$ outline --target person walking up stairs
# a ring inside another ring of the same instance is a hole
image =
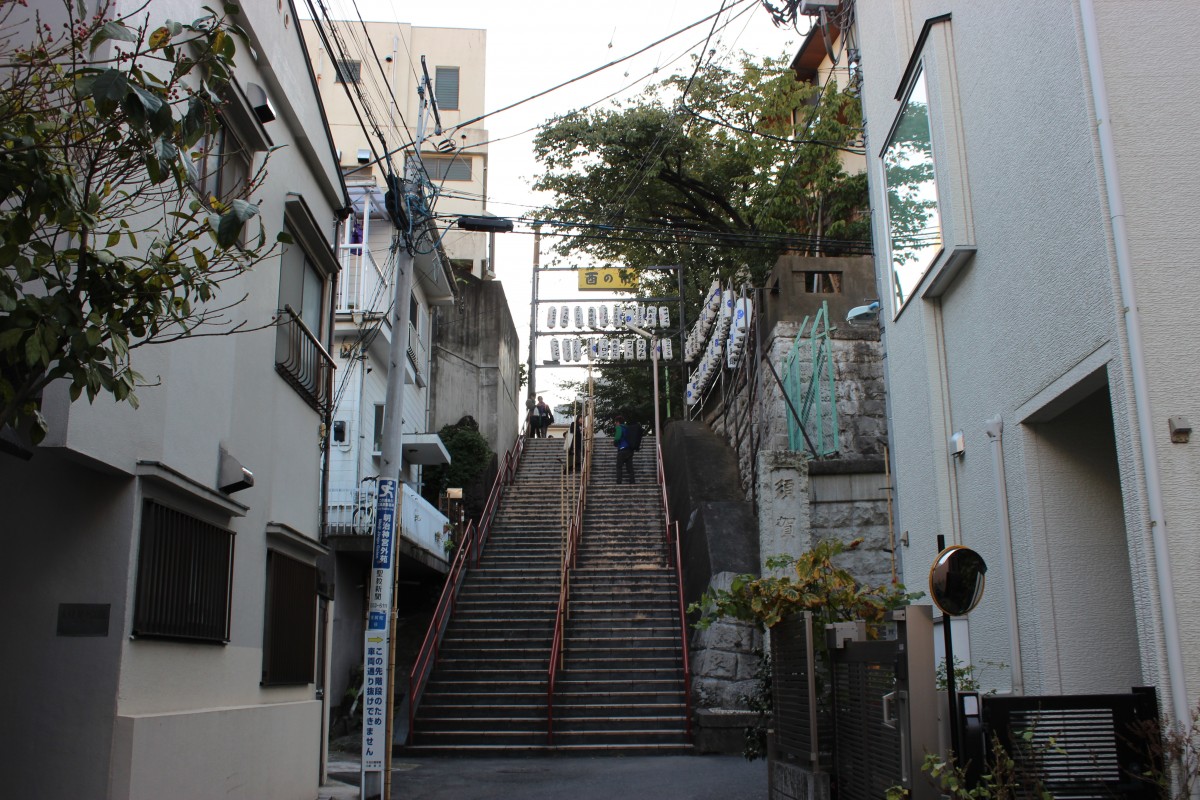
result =
[[[514,482],[506,488],[479,564],[468,572],[443,639],[437,662],[414,719],[412,750],[451,752],[505,752],[546,747],[548,664],[560,583],[561,524],[559,498],[563,453],[562,440],[527,438]]]
[[[641,482],[621,483],[617,465],[621,450],[601,445],[594,452],[578,560],[572,573],[569,615],[566,628],[564,670],[558,678],[554,703],[555,744],[558,749],[640,753],[690,751],[682,653],[682,637],[676,573],[665,542],[661,488],[654,479],[656,465],[647,457]],[[655,453],[653,440],[647,438],[642,454]]]

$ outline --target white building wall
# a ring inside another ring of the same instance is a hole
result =
[[[1024,13],[984,3],[912,1],[858,4],[866,116],[897,484],[897,531],[908,535],[906,584],[923,590],[936,535],[977,548],[992,567],[984,603],[970,615],[970,650],[975,660],[1011,663],[994,465],[984,425],[998,414],[1003,419],[1006,486],[1013,536],[1024,688],[1028,693],[1090,691],[1105,683],[1090,666],[1100,632],[1114,689],[1134,679],[1157,685],[1165,708],[1169,708],[1156,589],[1127,347],[1077,1],[1030,4]],[[1191,294],[1182,290],[1199,254],[1181,233],[1198,222],[1194,160],[1183,157],[1200,111],[1187,90],[1194,67],[1148,79],[1143,65],[1148,42],[1196,40],[1200,15],[1191,4],[1171,4],[1170,14],[1141,16],[1131,38],[1128,4],[1097,0],[1103,53],[1148,353],[1153,421],[1163,471],[1174,564],[1184,565],[1195,559],[1195,495],[1183,476],[1195,474],[1194,448],[1169,444],[1166,418],[1195,406],[1198,369],[1177,356],[1199,345],[1194,326],[1181,326]],[[892,303],[880,154],[901,103],[894,97],[925,21],[950,11],[952,20],[932,24],[922,50],[930,100],[933,145],[945,248],[978,248],[961,273],[939,293],[928,275],[903,310]],[[1056,417],[1105,379],[1110,387],[1115,472],[1125,527],[1118,543],[1095,546],[1100,519],[1066,513],[1064,496],[1100,509],[1111,497],[1087,499],[1087,488],[1107,478],[1084,471],[1074,489],[1059,479],[1069,461],[1087,454],[1053,448],[1081,407]],[[1183,569],[1175,573],[1186,664],[1199,664],[1198,588]],[[948,455],[948,437],[962,430],[968,448],[960,460]],[[1010,689],[1011,670],[994,678],[994,689]],[[1112,590],[1089,594],[1087,576]],[[1199,686],[1195,666],[1188,667],[1193,696]],[[1168,144],[1147,147],[1147,131]],[[1047,486],[1068,494],[1048,497]]]
[[[0,589],[0,603],[24,610],[12,628],[0,678],[10,689],[0,746],[0,764],[12,793],[29,797],[194,798],[312,798],[319,786],[323,714],[314,686],[262,687],[266,552],[272,546],[314,558],[318,545],[320,418],[275,371],[276,330],[270,326],[278,303],[281,260],[274,256],[226,287],[221,300],[249,294],[230,314],[260,330],[137,349],[134,366],[146,377],[138,409],[101,398],[68,405],[62,386],[46,392],[52,435],[28,464],[0,456],[0,478],[6,487],[2,528],[21,533],[9,545],[9,558],[26,566]],[[142,499],[157,492],[176,498],[183,507],[199,507],[235,532],[230,643],[203,646],[130,637]],[[251,34],[252,44],[239,43],[236,79],[264,87],[279,117],[266,127],[278,149],[271,156],[266,184],[256,195],[268,242],[283,228],[285,201],[302,197],[330,242],[344,195],[318,104],[306,70],[291,2],[245,5],[240,23]],[[108,636],[78,637],[55,636],[55,619],[61,603],[89,603],[109,606]],[[223,446],[255,474],[254,486],[224,500],[216,490],[219,448]],[[158,0],[149,7],[152,22],[196,17],[196,6],[179,0]],[[164,465],[177,489],[164,488],[134,474],[146,471],[146,461]],[[281,541],[267,531],[290,530]]]

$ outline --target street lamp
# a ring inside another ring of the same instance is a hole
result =
[[[654,336],[647,330],[627,322],[625,328],[649,340],[653,370],[652,389],[654,397],[654,428],[656,440],[656,446],[660,446],[661,438],[658,381],[658,360],[659,348]]]

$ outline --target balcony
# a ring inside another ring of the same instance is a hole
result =
[[[276,357],[276,370],[323,419],[330,412],[332,391],[332,378],[335,367],[333,359],[293,308],[289,304],[280,312],[277,330]]]
[[[400,521],[401,525],[400,538],[401,545],[410,551],[413,546],[442,561],[447,557],[444,545],[449,520],[408,485],[403,485]],[[330,489],[325,534],[336,537],[363,537],[367,540],[374,535],[375,485],[371,482],[358,489]]]
[[[409,328],[407,356],[414,370],[415,381],[418,386],[424,388],[427,384],[427,377],[428,357],[427,350],[411,320]]]
[[[363,244],[344,245],[340,252],[341,271],[339,281],[336,313],[345,314],[359,312],[376,312],[386,307],[391,298],[382,290],[388,283],[382,269],[368,248]]]

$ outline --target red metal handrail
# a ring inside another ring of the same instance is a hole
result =
[[[687,635],[686,609],[682,578],[682,564],[679,521],[672,521],[666,485],[661,446],[661,436],[656,432],[655,446],[657,462],[657,477],[662,491],[665,525],[665,538],[669,553],[674,559],[677,581],[677,594],[681,628],[681,645],[686,723],[686,735],[690,740],[692,733],[691,700],[690,684],[691,680],[689,650]]]
[[[547,719],[548,745],[553,747],[553,704],[557,671],[565,655],[564,650],[565,623],[567,615],[570,590],[569,575],[574,565],[582,529],[582,522],[590,473],[594,435],[593,420],[589,409],[584,415],[586,426],[584,440],[583,468],[580,473],[580,486],[574,510],[568,528],[567,540],[561,561],[560,590],[548,669],[547,698]]]
[[[416,711],[435,663],[444,631],[452,613],[466,573],[472,563],[477,564],[490,532],[492,520],[505,486],[510,483],[515,475],[526,438],[522,435],[508,451],[499,467],[478,525],[473,521],[469,523],[458,546],[427,632],[409,675],[409,712],[408,741],[411,741]]]

